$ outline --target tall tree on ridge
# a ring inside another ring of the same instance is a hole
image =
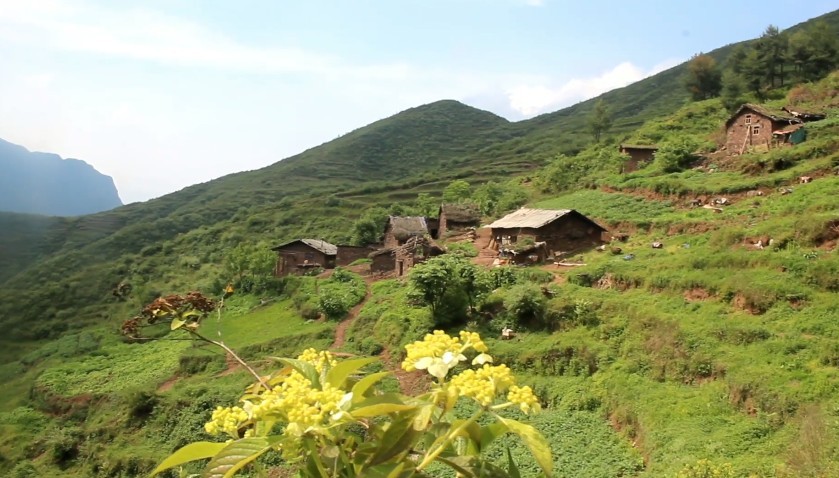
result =
[[[715,60],[708,55],[699,53],[692,58],[687,66],[687,74],[685,78],[685,85],[691,93],[693,99],[697,101],[712,98],[718,96],[722,87],[721,82],[721,73]]]
[[[784,64],[786,49],[787,37],[781,34],[780,30],[775,25],[769,25],[761,36],[757,41],[755,48],[758,54],[759,61],[764,73],[766,79],[770,88],[776,86],[776,80],[779,80],[780,86],[784,86]]]
[[[593,135],[596,143],[600,141],[602,134],[604,134],[612,127],[612,121],[607,106],[603,100],[599,99],[595,104],[594,108],[588,121],[588,126],[590,131]]]

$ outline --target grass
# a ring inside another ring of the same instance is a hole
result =
[[[220,321],[213,315],[205,321],[202,327],[202,334],[215,340],[219,339],[235,350],[245,347],[267,343],[286,337],[331,332],[334,328],[334,323],[324,322],[314,322],[308,323],[300,317],[290,300],[282,300],[275,303],[262,306],[256,305],[247,312],[235,311],[223,315]]]

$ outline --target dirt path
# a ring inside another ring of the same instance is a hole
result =
[[[225,359],[225,363],[226,365],[225,370],[219,373],[218,376],[223,376],[228,375],[238,370],[242,367],[241,365],[231,354],[227,353]]]
[[[393,373],[399,384],[401,392],[406,395],[415,396],[426,391],[429,387],[430,383],[427,373],[419,371],[408,372],[401,368],[401,363],[395,360],[387,348],[382,351],[380,356],[385,367]]]
[[[157,393],[164,393],[172,389],[177,381],[181,378],[177,375],[174,375],[168,379],[157,388]]]
[[[346,318],[337,325],[335,333],[335,339],[333,343],[329,348],[332,350],[342,347],[346,341],[346,334],[349,327],[356,318],[369,298],[371,297],[370,283],[366,277],[365,280],[365,297],[355,306],[350,310]]]

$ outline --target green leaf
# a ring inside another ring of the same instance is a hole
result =
[[[271,358],[291,367],[297,371],[310,381],[315,389],[321,389],[319,373],[311,363],[296,359],[272,357]]]
[[[447,465],[465,477],[478,478],[513,478],[501,468],[497,466],[473,456],[458,456],[451,458],[446,458],[438,457],[437,460]]]
[[[507,419],[496,414],[496,418],[502,423],[508,427],[510,431],[518,435],[529,449],[534,458],[548,478],[552,477],[552,472],[553,464],[550,447],[547,441],[534,427],[517,421],[512,419]]]
[[[170,330],[176,330],[183,326],[186,322],[186,320],[180,319],[173,319],[170,324]]]
[[[417,408],[417,406],[404,403],[402,400],[403,396],[393,393],[388,393],[367,398],[357,403],[348,411],[352,416],[357,418],[370,417],[388,414],[389,413]]]
[[[479,450],[484,450],[497,438],[508,432],[509,428],[504,423],[496,422],[481,428],[480,432],[481,436],[479,442]]]
[[[182,464],[193,461],[212,457],[225,448],[226,443],[203,442],[196,442],[187,445],[179,449],[162,462],[152,471],[151,475],[153,476],[163,471]]]
[[[413,444],[420,435],[420,431],[414,429],[413,424],[416,412],[401,414],[392,422],[384,433],[381,439],[378,447],[367,463],[368,466],[375,466],[384,463],[401,454],[406,454],[414,448]]]
[[[466,452],[470,455],[476,455],[480,454],[481,432],[481,426],[474,422],[470,422],[459,435],[466,438]],[[459,427],[466,420],[455,420],[452,425],[455,428]]]
[[[414,429],[422,431],[426,429],[432,418],[436,407],[434,404],[427,404],[420,407],[414,419],[413,425]]]
[[[412,469],[405,469],[406,466],[404,462],[393,464],[384,464],[364,470],[364,478],[392,478],[413,477],[417,476]]]
[[[519,471],[515,462],[512,457],[509,447],[506,447],[506,451],[508,462],[508,473],[511,478],[521,478]]]
[[[206,467],[203,474],[204,478],[227,478],[231,477],[239,470],[273,447],[283,439],[277,435],[272,437],[253,437],[240,439],[229,444],[212,458]]]
[[[354,385],[352,389],[353,397],[353,401],[356,403],[361,401],[364,397],[364,395],[370,387],[386,376],[390,374],[390,372],[380,372],[371,374],[365,376]]]
[[[336,366],[331,368],[327,373],[326,382],[333,387],[343,389],[347,378],[353,373],[363,367],[377,360],[377,358],[361,358],[357,359],[347,360],[338,363]]]

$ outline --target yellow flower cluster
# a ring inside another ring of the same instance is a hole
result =
[[[485,363],[482,367],[476,370],[470,369],[464,371],[452,378],[450,385],[456,389],[459,395],[469,397],[475,400],[483,406],[489,406],[498,394],[502,393],[515,384],[515,379],[509,368],[505,365],[492,366]]]
[[[310,363],[314,366],[318,373],[322,373],[327,367],[334,367],[337,363],[332,354],[328,351],[318,351],[313,348],[309,348],[297,357],[300,360]]]
[[[509,390],[507,397],[508,400],[518,405],[522,412],[529,414],[531,412],[537,412],[541,410],[541,406],[537,398],[529,386],[519,387],[515,385],[512,385]]]
[[[247,412],[243,409],[239,407],[222,407],[218,406],[213,412],[211,421],[205,424],[205,428],[206,432],[212,435],[217,435],[223,433],[227,434],[235,439],[239,438],[238,430],[242,425],[248,421],[249,417]]]
[[[482,340],[479,334],[475,332],[461,331],[459,334],[460,339],[463,343],[466,348],[472,347],[476,351],[480,353],[486,353],[488,350],[488,348]]]
[[[466,359],[464,352],[471,348],[480,353],[471,363],[481,365],[492,361],[492,357],[485,353],[488,349],[477,333],[473,332],[461,331],[458,337],[452,337],[440,330],[436,330],[431,334],[427,334],[423,340],[406,346],[407,355],[401,366],[407,371],[420,370],[426,370],[432,375],[442,380],[450,370]]]
[[[285,433],[292,436],[300,436],[313,428],[320,427],[341,416],[337,415],[348,396],[345,391],[331,386],[325,382],[320,388],[315,388],[310,380],[294,369],[283,380],[280,384],[257,395],[244,397],[242,407],[223,408],[219,407],[213,414],[212,420],[205,425],[205,430],[211,434],[226,433],[238,439],[238,430],[248,422],[255,422],[265,419],[281,419],[286,422]],[[311,363],[320,373],[337,363],[331,353],[308,348],[297,359]]]

